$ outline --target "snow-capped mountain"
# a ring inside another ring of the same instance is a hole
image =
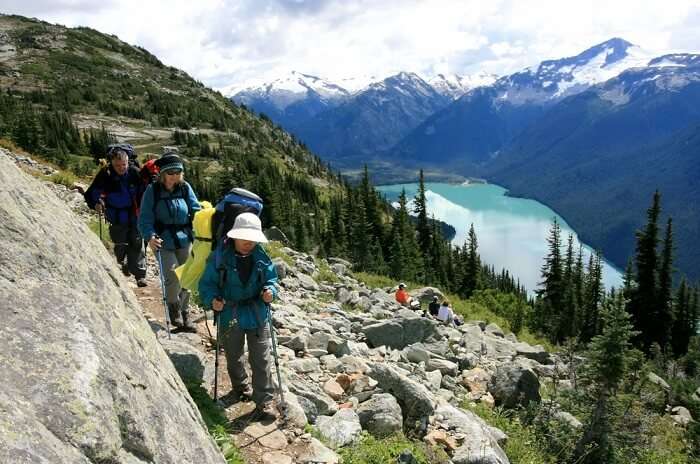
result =
[[[281,126],[293,132],[300,123],[330,108],[336,106],[349,97],[350,93],[346,89],[319,77],[292,71],[287,75],[265,84],[249,87],[238,91],[230,97],[234,102],[245,105],[259,113],[264,113]]]
[[[491,85],[497,80],[498,75],[482,72],[478,73],[461,76],[456,74],[439,74],[426,80],[438,93],[453,99],[457,99],[471,90],[477,87]]]
[[[474,168],[474,163],[483,163],[493,156],[525,127],[545,113],[548,108],[567,97],[584,91],[593,85],[606,81],[627,69],[646,66],[652,57],[625,40],[614,38],[590,48],[573,57],[544,61],[537,66],[500,78],[490,85],[478,87],[470,91],[439,112],[428,118],[393,149],[394,156],[401,159],[412,159],[418,162],[458,163],[461,168]]]
[[[542,61],[536,68],[528,68],[522,71],[502,78],[494,83],[499,99],[516,105],[528,102],[543,102],[549,100],[557,100],[580,92],[595,84],[606,81],[627,69],[646,65],[652,57],[636,46],[620,38],[614,38],[590,48],[576,56],[555,60]]]
[[[392,146],[427,117],[446,105],[451,99],[436,92],[434,88],[414,73],[402,72],[378,82],[373,83],[339,105],[315,116],[299,126],[296,135],[318,154],[335,159],[373,154]]]
[[[324,79],[292,70],[288,75],[258,86],[241,89],[231,96],[234,101],[248,105],[257,99],[265,99],[280,110],[284,110],[288,106],[313,94],[327,100],[335,100],[348,97],[350,93],[345,89]]]

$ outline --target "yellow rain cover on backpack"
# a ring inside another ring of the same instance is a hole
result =
[[[211,251],[211,243],[212,235],[211,224],[212,218],[216,210],[209,202],[204,201],[200,202],[202,209],[195,214],[193,220],[193,225],[194,241],[191,253],[186,262],[182,265],[176,268],[175,272],[180,282],[181,287],[185,288],[191,291],[197,291],[199,281],[205,269],[207,259]]]

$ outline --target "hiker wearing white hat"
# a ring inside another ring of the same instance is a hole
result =
[[[260,244],[268,241],[262,231],[260,219],[254,213],[241,213],[236,218],[232,229],[226,234],[228,238],[223,245],[210,255],[203,275],[199,283],[199,293],[205,307],[213,309],[218,315],[218,322],[233,390],[221,400],[235,401],[250,396],[256,404],[256,415],[273,416],[277,414],[273,404],[273,388],[270,375],[270,335],[268,321],[270,317],[269,306],[276,294],[277,274],[273,263]],[[252,393],[248,381],[243,359],[246,340],[248,344],[248,359],[252,373]]]

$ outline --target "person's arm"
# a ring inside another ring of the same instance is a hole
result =
[[[187,184],[187,192],[188,198],[187,200],[191,208],[193,214],[202,209],[202,208],[190,184],[188,182]]]
[[[277,285],[278,279],[275,264],[271,262],[265,268],[265,277],[264,289],[269,290],[272,294],[272,300],[277,297],[278,293]]]
[[[95,209],[95,207],[100,200],[104,190],[107,177],[107,169],[101,169],[95,177],[93,181],[87,190],[84,196],[87,204],[90,209]]]
[[[140,213],[138,220],[138,228],[140,233],[144,240],[149,241],[155,233],[155,218],[153,212],[153,186],[151,183],[146,189],[141,200]]]
[[[219,288],[219,274],[216,268],[215,259],[215,252],[212,252],[207,261],[204,272],[198,284],[198,290],[200,299],[207,310],[212,308],[212,301],[218,297],[223,297],[223,293]]]

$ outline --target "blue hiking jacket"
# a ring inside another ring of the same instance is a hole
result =
[[[140,179],[138,168],[130,166],[124,175],[119,175],[109,166],[100,170],[85,193],[84,197],[89,207],[93,210],[101,198],[105,205],[105,219],[112,224],[131,224],[136,223],[137,212],[140,199],[143,192],[143,185]]]
[[[193,241],[191,222],[193,216],[201,207],[190,185],[186,181],[174,188],[172,192],[168,192],[161,184],[155,182],[148,185],[143,195],[138,223],[138,227],[142,237],[147,241],[154,235],[158,235],[163,241],[163,248],[170,250],[184,248]],[[159,199],[155,205],[154,191],[157,187]]]
[[[270,316],[267,306],[260,297],[264,288],[269,288],[273,294],[273,298],[277,296],[276,284],[278,279],[275,267],[270,258],[259,244],[253,249],[253,267],[249,278],[246,284],[242,283],[239,277],[236,264],[236,255],[232,246],[225,242],[223,251],[219,248],[209,256],[204,273],[199,282],[199,296],[205,308],[210,309],[212,302],[217,296],[221,296],[227,303],[220,315],[219,320],[220,327],[225,330],[237,321],[241,328],[247,330],[265,326]],[[225,271],[225,279],[223,291],[219,288],[220,276],[217,264]]]

